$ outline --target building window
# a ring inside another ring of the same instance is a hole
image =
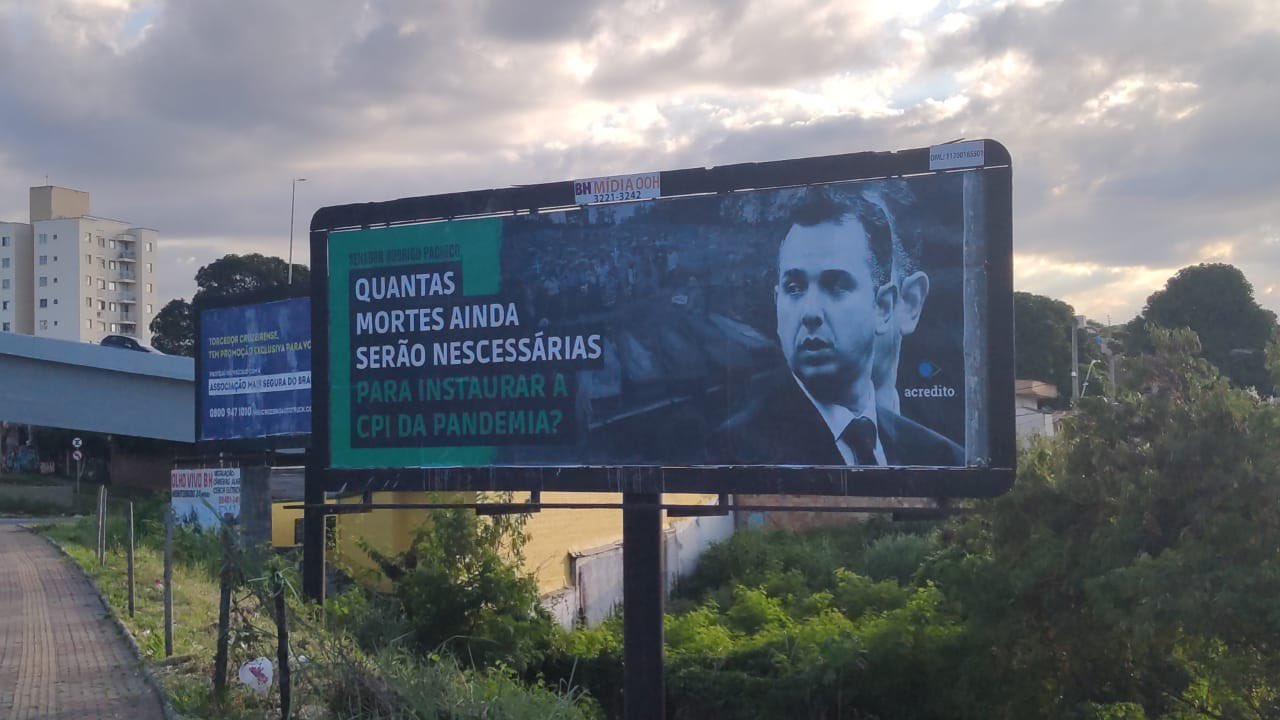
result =
[[[99,328],[101,332],[106,332],[106,323],[103,321],[99,321]]]
[[[85,297],[86,303],[86,307],[88,307],[92,310],[93,304],[93,298],[89,297]]]
[[[39,308],[48,308],[48,298],[39,298]]]
[[[38,265],[44,266],[48,264],[48,255],[39,255],[38,258]]]
[[[6,300],[1,302],[0,303],[0,310],[4,310],[6,311],[9,309],[10,301]]]
[[[105,311],[106,309],[106,301],[99,300],[98,302],[100,311]]]
[[[57,240],[58,239],[58,235],[57,234],[53,234],[52,237],[53,240]]]
[[[105,269],[107,268],[106,261],[104,258],[99,258],[100,268],[101,269]]]
[[[146,263],[146,271],[149,273],[153,272],[153,264],[151,263]]]
[[[10,268],[11,263],[10,258],[0,258],[0,269],[5,269]]]
[[[6,278],[0,281],[0,289],[10,289],[11,285],[10,279]]]
[[[11,330],[10,331],[11,326],[9,322],[4,322],[2,327],[2,331],[5,332],[10,332]]]
[[[43,319],[39,321],[39,330],[48,330],[48,320]]]
[[[92,254],[86,254],[86,263],[90,265],[92,264],[92,260],[93,258]]]
[[[111,302],[107,305],[109,305],[109,310],[113,312],[117,310],[117,303],[113,302]]]
[[[154,247],[152,242],[147,242],[146,245],[146,251],[148,252],[152,252]]]
[[[109,247],[110,249],[114,249],[117,247],[116,240],[112,238],[109,242]]]
[[[145,309],[147,314],[149,315],[153,313],[153,305],[151,304],[146,304]]]
[[[85,233],[85,242],[87,243],[91,243],[92,241],[92,233]]]
[[[93,284],[91,275],[87,275],[85,276],[86,280],[86,286],[92,287]]]
[[[108,290],[113,291],[117,290],[117,284],[115,281],[111,281],[109,282],[108,283]]]
[[[119,327],[116,323],[112,323],[110,326],[110,332],[115,333],[119,331]]]
[[[40,233],[38,236],[38,243],[42,245],[47,244],[48,236],[44,233]]]
[[[146,292],[148,293],[152,293],[153,291],[153,286],[151,283],[147,283],[146,286]]]
[[[48,276],[40,276],[38,280],[38,287],[48,287]]]
[[[117,268],[117,263],[113,260],[114,261],[109,261],[108,266],[110,270],[116,270]]]
[[[100,248],[105,248],[106,244],[105,237],[99,235],[98,240],[98,244]]]
[[[10,236],[0,236],[0,247],[9,247],[10,243]]]
[[[86,329],[92,330],[93,326],[93,322],[90,318],[85,321],[86,323]]]
[[[100,277],[98,280],[98,290],[106,290],[106,281]]]

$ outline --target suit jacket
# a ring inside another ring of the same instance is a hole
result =
[[[842,466],[846,464],[837,448],[829,427],[790,374],[775,380],[766,392],[724,423],[713,435],[710,447],[713,464],[818,465]],[[930,429],[882,407],[877,407],[877,431],[888,465],[957,467],[964,466],[964,451],[958,444]]]

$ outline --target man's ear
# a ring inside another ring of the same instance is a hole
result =
[[[878,335],[888,332],[892,329],[896,306],[898,301],[898,288],[894,283],[890,282],[877,288],[875,293],[874,304],[876,315],[876,325],[875,330]]]
[[[901,285],[899,303],[899,329],[902,335],[911,334],[916,328],[921,315],[924,304],[930,289],[930,282],[928,277],[923,271],[918,271],[901,279]]]

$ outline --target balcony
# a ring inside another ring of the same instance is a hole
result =
[[[137,283],[137,277],[136,273],[129,271],[120,271],[115,279],[119,282],[124,283]]]
[[[116,297],[116,301],[122,303],[137,304],[137,298],[136,293],[129,291],[122,291],[117,291]]]
[[[119,261],[126,262],[137,262],[137,253],[132,250],[121,250],[117,253],[116,257]]]

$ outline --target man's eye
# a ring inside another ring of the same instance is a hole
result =
[[[787,281],[783,283],[783,291],[789,295],[798,295],[804,293],[804,288],[799,282],[793,281]]]
[[[834,295],[839,295],[851,292],[855,289],[856,283],[853,277],[847,273],[843,272],[824,272],[821,278],[821,284],[825,291]]]

